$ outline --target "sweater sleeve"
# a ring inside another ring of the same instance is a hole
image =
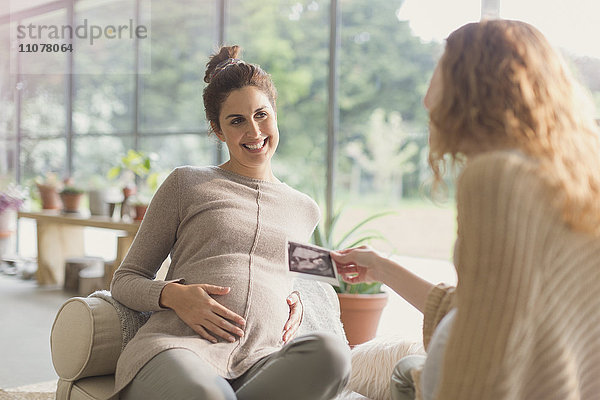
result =
[[[126,256],[114,275],[111,284],[111,293],[114,298],[129,308],[139,311],[156,311],[164,309],[159,305],[160,294],[165,285],[170,282],[154,280],[161,265],[169,254],[175,242],[180,219],[178,199],[180,199],[176,168],[167,178],[154,195],[134,240]]]
[[[514,153],[505,152],[482,155],[469,162],[460,176],[457,187],[458,244],[456,264],[458,279],[455,302],[457,312],[445,351],[441,381],[438,387],[436,400],[451,399],[508,400],[515,385],[513,380],[525,363],[520,363],[524,354],[530,354],[532,343],[527,334],[534,328],[531,312],[540,284],[539,269],[533,266],[543,261],[534,259],[532,249],[543,247],[544,235],[541,222],[547,215],[551,198],[545,191],[545,186],[535,172],[533,164],[522,156]]]
[[[444,284],[440,284],[433,287],[429,293],[426,302],[424,311],[423,332],[423,343],[426,350],[427,350],[435,329],[439,323],[454,305],[453,303],[455,288]]]

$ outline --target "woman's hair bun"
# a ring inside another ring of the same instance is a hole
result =
[[[224,61],[228,59],[237,59],[241,51],[241,47],[237,45],[231,46],[223,46],[219,49],[218,53],[212,55],[206,65],[206,70],[204,80],[206,83],[210,83],[210,81],[214,73],[217,66]]]

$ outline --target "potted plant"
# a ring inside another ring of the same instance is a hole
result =
[[[150,201],[151,196],[147,193],[150,191],[154,192],[156,189],[155,187],[153,191],[152,189],[147,190],[143,189],[141,192],[130,197],[129,202],[133,208],[134,212],[134,217],[133,219],[137,221],[141,221],[145,215],[147,209]]]
[[[63,184],[54,172],[48,172],[43,177],[41,176],[36,177],[34,181],[39,193],[42,210],[58,210],[62,208],[62,205],[59,193],[63,186]]]
[[[63,205],[63,211],[67,213],[78,213],[80,208],[81,200],[85,192],[82,188],[77,187],[73,185],[66,185],[60,193],[60,197],[62,201]]]
[[[335,287],[340,303],[341,319],[350,345],[353,346],[367,341],[375,337],[381,313],[388,301],[388,293],[381,290],[382,282],[374,282],[351,284],[344,282],[340,279],[339,285]],[[318,225],[313,234],[313,243],[318,246],[334,250],[359,246],[375,239],[385,239],[380,233],[372,230],[363,230],[366,224],[376,219],[392,214],[393,212],[381,212],[370,215],[357,223],[341,236],[339,240],[334,239],[335,228],[342,215],[342,210],[339,210],[330,221]]]
[[[108,171],[108,176],[110,180],[119,177],[123,180],[123,189],[124,199],[121,208],[122,214],[133,207],[134,212],[133,216],[137,221],[142,219],[150,199],[158,187],[159,179],[159,173],[153,170],[153,164],[157,159],[157,155],[153,153],[147,153],[130,149],[125,155],[121,157],[119,163]],[[137,178],[140,187],[134,182]]]

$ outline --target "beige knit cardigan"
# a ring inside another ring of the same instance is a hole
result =
[[[312,199],[282,183],[275,183],[244,177],[216,167],[182,167],[173,171],[155,194],[129,252],[114,276],[111,287],[113,297],[129,308],[139,311],[153,311],[151,317],[126,346],[118,361],[116,372],[115,390],[119,391],[130,381],[144,364],[159,352],[171,348],[185,348],[199,355],[212,365],[218,374],[226,378],[237,378],[261,358],[281,348],[283,327],[289,317],[289,307],[285,299],[292,291],[292,281],[285,262],[287,240],[307,242],[319,219],[319,209]],[[182,321],[173,310],[161,308],[159,304],[160,294],[166,282],[153,280],[162,262],[170,254],[172,260],[166,280],[184,279],[186,284],[203,283],[231,287],[230,294],[214,297],[219,302],[246,319],[245,336],[233,343],[221,340],[214,345],[203,339]]]
[[[427,347],[437,324],[452,306],[457,306],[457,311],[447,345],[436,400],[511,400],[530,399],[551,400],[600,399],[600,239],[571,230],[561,219],[559,210],[553,204],[555,196],[539,177],[536,164],[518,152],[503,151],[483,154],[467,163],[457,183],[458,235],[455,255],[458,283],[456,289],[442,286],[435,287],[429,295],[424,315],[424,342]],[[416,372],[417,388],[420,373]]]

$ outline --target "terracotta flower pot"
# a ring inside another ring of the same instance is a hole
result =
[[[129,197],[130,197],[136,194],[137,192],[137,187],[134,185],[128,185],[122,188],[123,195],[125,200]]]
[[[78,212],[80,207],[81,200],[83,196],[83,193],[61,193],[60,197],[63,203],[63,210],[66,212]]]
[[[338,293],[338,297],[340,302],[341,318],[347,338],[351,347],[365,342],[375,337],[381,314],[388,300],[388,293],[384,293],[375,294],[354,294]]]
[[[62,209],[62,203],[55,185],[38,184],[37,183],[37,187],[40,195],[42,205],[42,209]]]
[[[148,207],[148,205],[146,204],[136,204],[135,207],[135,220],[140,221],[143,219],[145,214]]]

